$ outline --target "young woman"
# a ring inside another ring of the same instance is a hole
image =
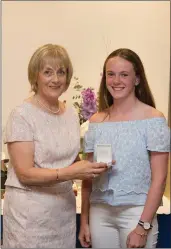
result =
[[[156,246],[158,230],[156,212],[161,203],[166,181],[170,140],[169,137],[170,132],[165,119],[162,113],[155,109],[155,104],[145,74],[143,65],[138,55],[134,52],[128,49],[118,49],[110,54],[107,58],[104,64],[103,73],[99,93],[99,112],[91,117],[88,131],[85,136],[85,150],[89,161],[97,161],[97,149],[98,145],[110,145],[112,149],[112,157],[116,160],[116,164],[97,178],[92,180],[84,180],[82,186],[82,203],[81,224],[79,238],[82,246],[89,247],[91,244],[93,248],[134,248],[143,247],[152,248]]]

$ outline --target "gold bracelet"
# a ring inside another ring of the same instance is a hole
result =
[[[134,229],[134,232],[138,235],[142,237],[145,236],[147,236],[147,233],[137,233]]]
[[[58,182],[59,180],[59,169],[56,169],[57,174],[56,179]]]

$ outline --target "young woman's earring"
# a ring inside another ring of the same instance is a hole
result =
[[[137,80],[135,83],[135,85],[136,87],[139,83]]]

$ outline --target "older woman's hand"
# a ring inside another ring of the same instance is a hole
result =
[[[99,176],[102,173],[106,171],[107,171],[108,167],[106,163],[104,163],[90,162],[86,160],[82,160],[75,163],[70,166],[69,166],[71,174],[72,174],[74,179],[78,179],[83,180],[88,179],[92,179]]]

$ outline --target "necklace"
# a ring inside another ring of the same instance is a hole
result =
[[[60,108],[59,106],[57,111],[53,111],[44,104],[37,98],[36,99],[36,100],[39,104],[40,105],[50,112],[54,114],[58,114],[60,112]]]

